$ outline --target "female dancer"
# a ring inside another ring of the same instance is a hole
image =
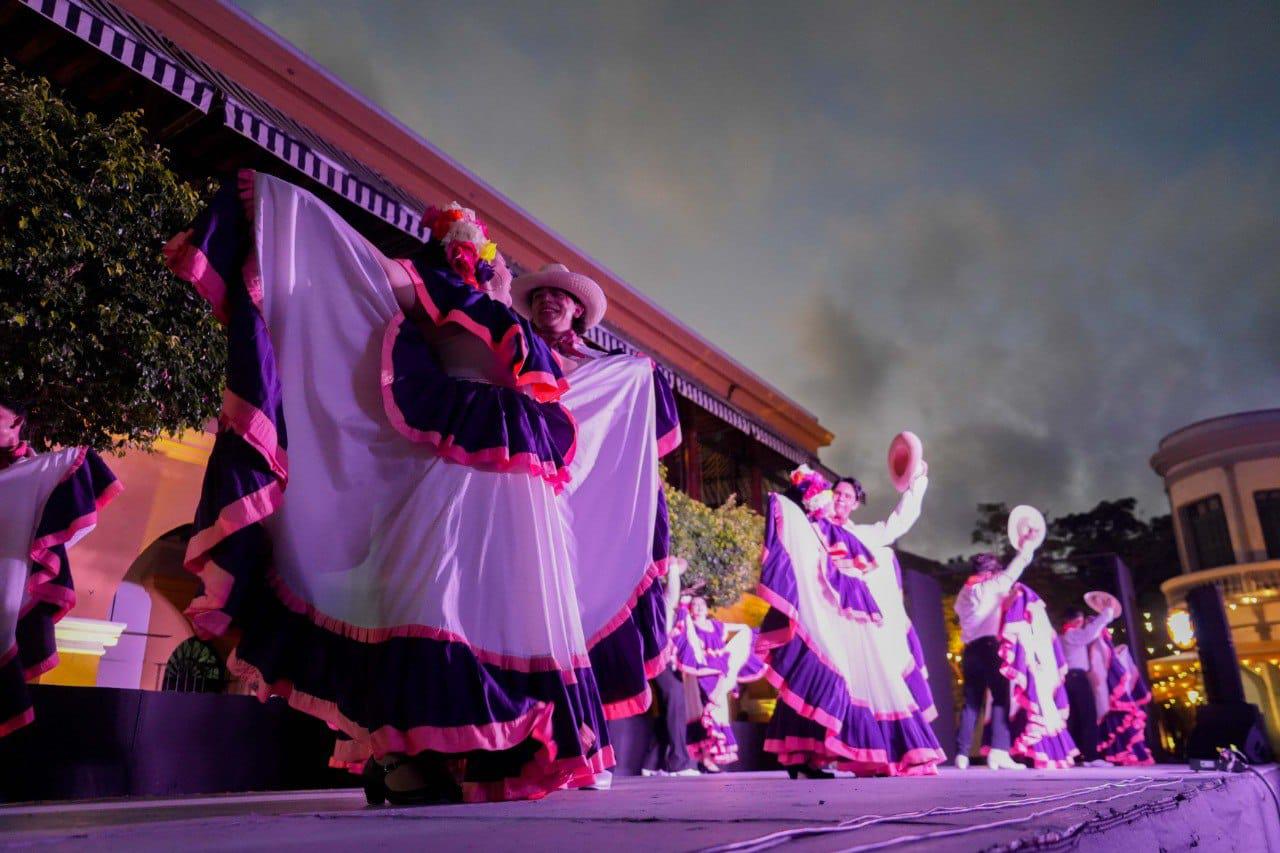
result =
[[[557,357],[503,296],[502,264],[482,222],[457,204],[427,213],[428,243],[411,260],[387,260],[317,198],[279,179],[247,172],[166,249],[171,267],[205,294],[229,334],[228,389],[186,563],[204,585],[188,612],[201,635],[222,634],[235,622],[242,633],[231,668],[264,698],[275,693],[343,733],[334,761],[364,770],[370,803],[537,799],[558,788],[584,785],[613,762],[602,703],[588,656],[588,638],[610,626],[584,622],[569,535],[557,495],[569,482],[577,435],[573,418],[559,401],[568,386]],[[613,563],[593,567],[590,582],[628,591],[640,587],[646,567]]]
[[[1107,664],[1108,709],[1100,724],[1099,754],[1110,763],[1122,766],[1140,766],[1154,764],[1154,759],[1145,741],[1147,713],[1145,708],[1152,700],[1152,695],[1127,645],[1112,646],[1109,630],[1102,641],[1110,651],[1110,659]]]
[[[574,570],[584,624],[605,626],[587,638],[591,658],[608,720],[645,712],[652,700],[648,682],[664,668],[668,652],[666,607],[663,586],[655,581],[665,575],[670,563],[668,513],[659,475],[659,459],[679,447],[682,437],[672,388],[650,359],[621,352],[605,352],[580,337],[604,318],[608,302],[595,280],[551,263],[539,271],[519,276],[510,286],[514,310],[528,317],[535,331],[557,355],[570,382],[561,400],[577,424],[577,440],[561,502],[565,526],[569,529]],[[599,568],[605,565],[623,567],[621,576],[640,580],[613,587],[598,581]]]
[[[0,396],[0,537],[0,736],[4,736],[34,721],[34,711],[26,683],[53,668],[58,662],[53,626],[74,606],[75,596],[67,549],[93,530],[99,513],[123,488],[96,452],[86,448],[70,448],[37,455],[22,438],[26,411],[16,400]]]
[[[779,700],[764,742],[793,777],[831,778],[822,769],[830,765],[862,775],[932,775],[945,757],[928,723],[936,714],[920,660],[920,647],[903,607],[898,563],[889,546],[915,522],[927,480],[921,468],[895,511],[886,522],[867,526],[848,525],[848,514],[857,504],[858,485],[845,480],[840,506],[822,477],[804,467],[792,475],[803,504],[770,495],[759,593],[771,606],[762,626],[758,647],[770,668],[769,680],[779,689]]]
[[[1044,602],[1030,587],[1020,582],[1015,584],[1003,603],[998,639],[999,645],[1000,672],[1009,683],[1011,697],[1009,717],[1010,755],[1022,759],[1036,769],[1059,769],[1073,766],[1078,750],[1068,730],[1069,703],[1063,679],[1067,669],[1067,661],[1062,644],[1047,615]],[[984,730],[984,751],[991,763],[991,726],[990,721]]]
[[[753,682],[766,676],[765,666],[753,653],[754,632],[747,625],[722,622],[710,616],[706,600],[700,596],[692,599],[672,632],[677,668],[685,677],[689,713],[686,740],[689,753],[708,772],[720,772],[721,767],[738,761],[738,750],[729,715],[729,699],[739,684]]]
[[[1085,766],[1137,766],[1151,764],[1154,760],[1145,744],[1146,706],[1151,700],[1151,694],[1126,645],[1114,646],[1109,625],[1122,611],[1119,600],[1107,593],[1096,591],[1085,594],[1086,602],[1098,609],[1098,615],[1086,622],[1085,611],[1076,606],[1068,610],[1063,625],[1063,641],[1071,669],[1067,683],[1071,712],[1071,730],[1081,750]]]

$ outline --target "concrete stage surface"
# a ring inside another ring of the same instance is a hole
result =
[[[602,851],[606,853],[702,850],[808,826],[827,832],[781,843],[772,849],[811,851],[876,849],[970,851],[1021,850],[1194,851],[1280,851],[1280,812],[1262,780],[1252,774],[1196,773],[1172,766],[1155,768],[1004,772],[945,769],[939,778],[853,779],[791,781],[780,772],[741,773],[689,778],[618,778],[608,792],[564,791],[537,802],[409,808],[367,808],[359,791],[338,790],[0,806],[0,848],[154,851],[237,850],[308,851],[437,850]],[[1280,770],[1271,765],[1260,770],[1274,790],[1280,783]],[[847,831],[830,832],[842,822],[861,824]]]

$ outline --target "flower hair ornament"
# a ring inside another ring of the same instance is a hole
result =
[[[807,465],[801,465],[791,473],[790,478],[792,485],[802,492],[802,506],[811,517],[825,517],[829,515],[834,505],[834,495],[830,483],[821,474],[814,471]]]
[[[497,246],[489,237],[487,227],[477,216],[474,210],[463,207],[455,201],[443,208],[428,207],[423,217],[423,226],[430,229],[430,238],[440,244],[449,267],[466,283],[476,287],[487,283],[494,277],[496,270]]]

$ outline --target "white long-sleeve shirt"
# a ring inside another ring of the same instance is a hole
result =
[[[1064,653],[1069,669],[1089,670],[1089,645],[1097,639],[1112,619],[1108,613],[1101,613],[1080,626],[1066,629],[1061,636]]]
[[[918,476],[902,494],[896,507],[887,519],[873,524],[851,524],[845,525],[867,548],[873,550],[877,548],[890,546],[909,531],[921,515],[923,498],[928,486],[928,476]]]
[[[1029,549],[1017,554],[1003,570],[977,582],[968,584],[957,595],[954,608],[959,619],[962,639],[965,644],[989,636],[994,637],[1000,629],[1001,604],[1034,556],[1034,550]]]

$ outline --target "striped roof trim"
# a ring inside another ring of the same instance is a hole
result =
[[[794,446],[745,415],[732,405],[706,390],[703,386],[689,380],[665,364],[656,362],[660,370],[676,392],[727,423],[742,431],[787,459],[797,464],[813,464],[817,461],[812,455]],[[618,335],[600,326],[596,326],[586,332],[585,337],[610,350],[621,349],[634,354],[642,351]]]
[[[216,91],[211,83],[174,58],[170,52],[159,46],[164,39],[155,33],[136,21],[127,27],[118,21],[119,11],[107,4],[85,0],[21,0],[29,8],[205,113],[212,107]]]
[[[21,0],[29,8],[204,112],[221,106],[225,125],[337,194],[416,239],[425,239],[420,213],[427,206],[369,166],[334,147],[254,94],[106,0]],[[814,464],[815,457],[788,442],[665,363],[658,364],[677,393],[793,462]],[[604,347],[638,353],[638,347],[599,325],[586,335]]]

